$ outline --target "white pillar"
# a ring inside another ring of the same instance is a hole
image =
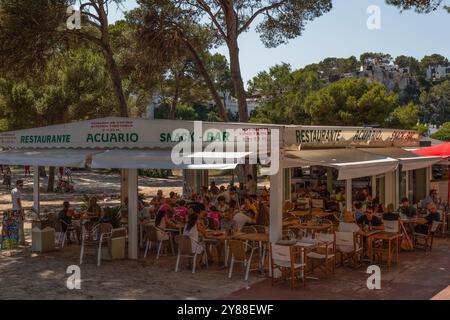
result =
[[[395,202],[395,172],[387,172],[385,175],[385,203],[386,207],[387,205],[392,203],[393,205]]]
[[[410,198],[409,193],[409,171],[405,171],[405,197]]]
[[[270,225],[269,229],[270,237],[270,242],[275,243],[282,238],[282,231],[283,209],[283,169],[280,169],[277,174],[270,176]]]
[[[395,172],[395,179],[394,183],[395,195],[394,209],[397,210],[398,207],[400,202],[400,165]]]
[[[129,227],[128,236],[128,253],[130,259],[138,259],[138,202],[138,174],[137,169],[127,169],[128,177],[128,223]]]
[[[375,198],[377,193],[376,184],[377,186],[377,178],[376,176],[372,176],[371,178],[372,192],[371,190],[372,196],[372,198]]]
[[[346,209],[347,211],[351,211],[353,210],[352,205],[352,179],[347,179],[346,182]]]
[[[39,167],[37,166],[33,166],[33,177],[34,181],[33,186],[33,208],[35,212],[35,213],[39,215],[40,211],[40,188],[39,171]]]

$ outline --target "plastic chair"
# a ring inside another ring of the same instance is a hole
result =
[[[110,223],[100,223],[95,225],[90,232],[86,232],[86,224],[83,224],[82,229],[82,242],[80,256],[80,266],[83,262],[83,259],[85,250],[87,246],[94,247],[98,246],[98,251],[97,256],[98,260],[97,265],[100,266],[101,262],[101,252],[102,246],[106,241],[106,240],[110,238],[113,227]]]
[[[159,259],[161,250],[163,243],[169,241],[173,255],[175,255],[173,245],[170,234],[154,226],[150,225],[145,225],[144,227],[145,237],[146,247],[144,255],[144,259],[145,257],[146,259],[148,251],[151,249],[151,244],[154,243],[158,246],[156,259]],[[164,236],[164,238],[158,237],[158,232]]]

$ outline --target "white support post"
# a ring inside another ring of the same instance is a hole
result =
[[[129,259],[138,259],[138,195],[138,174],[137,169],[127,169],[128,177],[128,223],[129,227],[128,236],[128,251]]]
[[[33,186],[33,209],[38,216],[40,212],[40,188],[39,171],[39,167],[37,166],[33,166],[33,181],[34,179]]]
[[[282,234],[283,202],[283,169],[280,169],[277,174],[270,176],[270,225],[269,229],[270,237],[270,242],[275,243],[282,238]]]
[[[409,187],[410,181],[410,173],[409,171],[405,171],[405,197],[407,197],[411,202],[412,204],[412,199],[410,199],[410,185]]]
[[[395,172],[387,172],[385,175],[385,203],[386,207],[389,204],[394,204],[395,200],[395,186],[394,188],[395,180]]]
[[[376,176],[372,176],[371,179],[371,188],[372,190],[371,191],[373,200],[376,196],[377,194],[377,187],[376,189],[377,183],[377,178]]]
[[[397,210],[398,206],[399,208],[400,198],[400,166],[396,168],[395,175],[395,184],[394,182],[395,195],[394,210]]]
[[[333,168],[329,167],[326,168],[327,182],[327,191],[330,192],[330,195],[333,191]]]
[[[351,211],[353,210],[352,205],[352,179],[347,179],[346,182],[346,211]]]

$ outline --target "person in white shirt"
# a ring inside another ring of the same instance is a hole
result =
[[[197,226],[198,219],[198,215],[196,213],[192,213],[189,215],[188,222],[184,229],[183,235],[189,236],[191,240],[192,249],[192,253],[197,255],[197,261],[195,262],[197,266],[197,268],[201,268],[200,263],[204,249],[205,249],[203,244],[199,242],[199,234]]]
[[[19,217],[19,244],[21,245],[25,245],[24,220],[23,214],[23,210],[21,198],[22,198],[21,191],[20,191],[23,187],[23,180],[17,180],[16,183],[16,187],[11,190],[12,208],[13,213],[17,216]]]
[[[233,219],[235,226],[237,232],[240,232],[245,225],[248,224],[256,224],[256,219],[253,215],[253,213],[251,210],[247,210],[247,212],[239,212],[234,215]]]

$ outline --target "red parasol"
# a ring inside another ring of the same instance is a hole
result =
[[[444,143],[434,146],[420,149],[412,151],[414,153],[424,156],[436,156],[444,158],[449,158],[450,161],[450,143]],[[449,162],[448,193],[448,202],[446,203],[450,204],[450,164]]]
[[[424,156],[436,156],[445,158],[450,157],[450,141],[449,143],[445,143],[430,147],[419,149],[412,151],[414,153]]]

